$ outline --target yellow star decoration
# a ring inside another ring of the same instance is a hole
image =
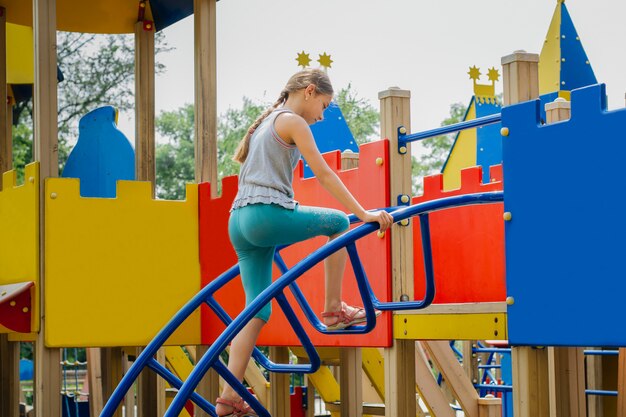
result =
[[[311,57],[310,59],[309,54],[302,51],[303,52],[299,53],[296,59],[298,63],[298,65],[302,67],[302,68],[306,68],[310,63],[311,61]]]
[[[478,68],[475,66],[471,67],[470,68],[468,73],[469,75],[471,80],[477,81],[480,77],[481,74],[479,68]]]
[[[499,71],[493,67],[488,70],[488,79],[493,82],[498,81],[499,79]]]
[[[333,61],[331,59],[330,55],[327,55],[325,51],[322,55],[319,55],[319,59],[316,61],[319,62],[322,67],[326,68],[330,68]]]

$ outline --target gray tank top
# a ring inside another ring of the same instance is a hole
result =
[[[251,136],[248,155],[240,170],[238,186],[238,192],[230,211],[251,204],[276,204],[288,209],[294,209],[296,204],[292,186],[293,172],[301,155],[297,147],[280,138],[275,129],[274,124],[276,117],[282,113],[292,111],[287,109],[277,109],[266,117]]]

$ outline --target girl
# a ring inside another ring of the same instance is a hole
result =
[[[368,212],[358,203],[338,177],[325,162],[317,148],[309,126],[323,119],[323,113],[330,103],[333,95],[333,89],[326,73],[317,69],[307,69],[292,76],[272,107],[262,114],[251,126],[236,150],[234,160],[242,164],[239,179],[239,191],[233,203],[229,223],[229,235],[238,257],[247,306],[272,282],[272,263],[276,246],[300,241],[321,235],[334,239],[349,228],[349,220],[343,212],[332,209],[300,206],[294,199],[292,183],[294,169],[301,155],[305,158],[317,179],[342,205],[364,222],[378,222],[383,232],[394,222],[386,211]],[[366,320],[363,308],[349,306],[341,300],[341,290],[347,252],[343,249],[328,257],[325,262],[325,312],[321,314],[328,329],[341,329]],[[242,330],[232,341],[228,368],[237,378],[242,379],[258,335],[271,314],[271,304],[267,304]],[[225,386],[221,396],[216,400],[218,416],[256,416],[250,408],[230,386]]]

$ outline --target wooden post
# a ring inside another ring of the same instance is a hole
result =
[[[351,151],[347,150],[341,153],[341,170],[347,170],[351,169],[358,168],[359,164],[359,154]]]
[[[626,348],[619,348],[618,383],[617,411],[617,416],[626,416]]]
[[[478,367],[478,355],[472,351],[478,341],[474,340],[468,340],[463,342],[463,368],[465,373],[469,379],[473,384],[478,383],[479,378]]]
[[[548,351],[550,398],[554,400],[550,402],[550,417],[587,417],[586,403],[585,384],[584,354],[582,348],[556,347],[550,347]],[[553,123],[570,119],[571,113],[571,103],[562,98],[557,98],[554,102],[545,104],[546,118],[546,123]]]
[[[100,348],[86,348],[87,364],[87,370],[89,389],[89,408],[91,416],[99,416],[102,411],[104,400],[103,394],[101,360]]]
[[[548,417],[549,413],[548,371],[547,350],[528,347],[512,347],[513,389],[514,411],[515,417]],[[538,66],[539,56],[521,51],[517,51],[512,54],[502,58],[504,101],[505,106],[538,98]]]
[[[290,389],[289,374],[270,373],[271,398],[270,403],[270,414],[274,417],[290,417]],[[289,349],[285,347],[270,347],[270,358],[276,363],[289,363]]]
[[[340,412],[341,416],[362,417],[363,413],[362,386],[362,359],[361,348],[351,347],[339,348],[340,354]]]
[[[402,125],[410,132],[410,92],[393,87],[379,93],[381,120],[381,135],[390,140],[390,198],[389,205],[397,205],[399,195],[411,195],[412,189],[410,144],[405,154],[398,153],[398,142],[397,129]],[[385,371],[385,410],[387,416],[413,416],[416,412],[415,389],[415,367],[405,365],[415,362],[415,342],[410,340],[395,340],[393,346],[385,351],[385,361],[387,365]],[[410,300],[414,298],[412,235],[412,228],[397,224],[392,227],[391,238],[392,292],[393,301]]]
[[[194,0],[194,48],[195,104],[195,182],[211,182],[211,198],[217,197],[217,98],[216,91],[217,87],[216,54],[216,0]],[[206,399],[213,401],[219,394],[219,378],[217,373],[211,369],[205,375],[195,390]],[[198,357],[202,356],[209,348],[205,346],[198,346]],[[196,416],[209,416],[197,407]]]
[[[19,393],[20,389],[19,372],[19,342],[12,342],[8,340],[8,334],[0,334],[0,416],[15,417],[19,416]]]
[[[456,413],[452,409],[447,399],[437,383],[432,373],[430,365],[422,347],[420,343],[413,342],[415,347],[416,355],[414,363],[415,363],[416,382],[417,388],[431,415],[439,417],[454,417]],[[385,414],[389,416],[391,414]],[[410,414],[412,417],[414,414]]]
[[[108,348],[100,349],[101,377],[101,386],[103,399],[108,400],[117,386],[121,382],[123,372],[122,363],[122,349],[118,347],[114,347],[112,348]],[[116,417],[122,417],[122,407],[118,407],[114,415]],[[100,408],[104,405],[100,404]]]
[[[212,197],[217,196],[217,136],[216,87],[217,83],[216,68],[216,0],[194,0],[195,51],[194,59],[195,67],[195,117],[196,139],[195,144],[196,182],[210,182]]]
[[[135,23],[135,119],[136,127],[135,141],[136,163],[136,179],[142,181],[152,181],[154,194],[155,172],[155,128],[154,124],[155,114],[155,80],[154,45],[154,27],[152,22],[140,22]]]
[[[584,359],[585,360],[586,376],[586,385],[587,389],[602,389],[603,375],[603,364],[602,360],[603,356],[597,355],[586,355]],[[602,396],[589,396],[587,399],[587,409],[588,417],[604,417],[603,408],[604,410]],[[587,349],[591,349],[589,346]]]
[[[37,416],[60,417],[61,411],[60,390],[60,365],[61,357],[59,349],[48,349],[45,345],[45,331],[46,327],[45,312],[45,225],[45,178],[58,177],[57,94],[56,26],[56,0],[33,0],[34,76],[34,92],[33,96],[34,112],[33,116],[34,128],[34,160],[39,161],[40,169],[39,246],[39,261],[40,328],[35,343],[34,360],[34,408]]]
[[[6,10],[0,6],[0,175],[3,173],[12,169],[12,139],[9,135],[8,125],[10,125],[10,121],[8,117],[8,108],[7,101],[8,95],[6,79],[7,75],[6,64]],[[0,180],[0,190],[2,190],[2,185]]]

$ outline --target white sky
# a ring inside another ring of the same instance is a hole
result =
[[[411,90],[412,132],[437,127],[448,114],[450,104],[454,102],[468,103],[473,91],[467,73],[469,66],[477,65],[484,75],[492,65],[501,70],[499,58],[519,49],[540,53],[557,0],[477,0],[471,1],[373,0],[220,0],[217,5],[217,23],[218,115],[231,107],[240,108],[243,96],[262,102],[273,101],[290,75],[299,69],[295,60],[297,53],[303,50],[316,60],[324,51],[330,54],[334,62],[329,72],[336,91],[350,83],[359,95],[378,107],[377,93],[392,85]],[[610,108],[623,107],[626,88],[626,0],[568,0],[566,4],[598,80],[607,84]],[[193,101],[193,16],[165,30],[168,43],[177,49],[159,58],[167,67],[166,73],[156,79],[157,112],[174,109]],[[135,134],[131,115],[121,115],[121,129],[132,139]],[[502,90],[501,81],[496,86],[497,93]],[[481,82],[487,83],[486,74]]]

